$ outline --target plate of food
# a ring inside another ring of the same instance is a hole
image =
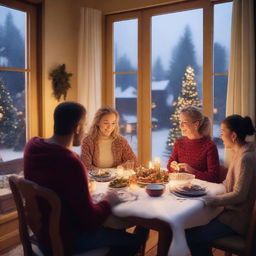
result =
[[[121,190],[117,190],[117,195],[121,202],[124,202],[137,200],[138,197],[139,196],[131,192],[127,191],[123,189],[119,189]],[[102,193],[97,193],[99,194],[94,194],[92,195],[92,199],[94,203],[97,203],[103,200],[106,194]]]
[[[137,183],[142,185],[155,184],[165,184],[169,182],[169,176],[168,172],[164,170],[148,169],[139,169],[138,171],[137,169],[136,175]]]
[[[206,189],[206,188],[196,184],[184,184],[186,185],[181,185],[174,188],[172,190],[176,193],[187,196],[203,196],[207,194]]]
[[[94,181],[103,182],[107,182],[115,178],[116,177],[116,173],[111,171],[107,169],[96,169],[98,170],[93,170],[89,171],[90,178],[96,180]]]
[[[120,189],[117,193],[119,198],[122,202],[132,201],[137,200],[138,197],[139,196],[131,192],[124,190],[121,189],[121,191]]]
[[[117,178],[119,179],[115,179],[109,183],[109,188],[116,189],[124,188],[128,186],[129,184],[129,179],[123,178]]]

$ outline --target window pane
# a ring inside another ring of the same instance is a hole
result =
[[[117,74],[115,82],[116,82],[115,94],[115,102],[116,108],[120,115],[120,133],[127,138],[135,154],[137,154],[137,75],[131,74]],[[128,86],[124,86],[127,84]]]
[[[26,68],[25,48],[26,28],[26,13],[24,12],[5,7],[0,6],[0,66],[4,67],[19,68]]]
[[[0,156],[4,161],[24,156],[23,155],[23,149],[26,141],[25,106],[25,73],[18,72],[4,71],[0,71]]]
[[[114,71],[119,72],[131,72],[137,70],[138,62],[138,46],[137,48],[138,42],[138,23],[137,19],[132,19],[130,20],[120,21],[114,23],[114,67],[115,65]]]
[[[227,3],[219,4],[214,5],[214,73],[227,73],[228,71],[230,49],[231,29],[232,7],[232,1]],[[221,163],[224,164],[224,147],[221,139],[219,138],[220,134],[220,127],[221,121],[225,118],[226,114],[226,107],[227,87],[228,77],[225,75],[215,75],[214,78],[214,97],[213,136],[218,148],[219,155]]]
[[[203,31],[203,12],[201,9],[186,11],[161,15],[152,17],[152,85],[152,158],[161,157],[162,161],[162,166],[166,167],[167,161],[171,153],[173,144],[180,136],[180,131],[178,125],[178,116],[179,110],[187,105],[192,105],[201,106],[202,92],[202,81]]]
[[[215,76],[214,79],[214,112],[213,110],[214,116],[213,133],[214,141],[215,141],[218,148],[219,154],[220,159],[221,163],[224,163],[224,147],[221,139],[220,138],[220,127],[221,121],[225,118],[226,114],[226,103],[227,87],[228,77],[226,76]]]
[[[230,51],[231,26],[232,6],[232,2],[227,2],[229,3],[218,4],[214,5],[214,73],[224,73],[228,72],[228,63]]]

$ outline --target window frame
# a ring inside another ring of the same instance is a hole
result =
[[[27,16],[27,23],[26,32],[27,32],[25,40],[26,44],[26,58],[25,60],[27,64],[25,68],[20,68],[0,67],[0,71],[16,71],[25,73],[25,103],[26,129],[26,140],[34,136],[39,135],[39,103],[38,92],[39,90],[37,81],[37,72],[38,74],[37,65],[37,53],[38,49],[37,44],[38,40],[37,36],[38,20],[38,10],[36,5],[24,2],[17,1],[13,0],[0,0],[0,5],[9,8],[15,9],[21,11],[26,12]]]
[[[151,142],[151,55],[151,16],[171,13],[196,9],[203,9],[203,53],[202,92],[203,113],[209,117],[212,122],[213,120],[214,97],[213,86],[214,73],[213,66],[213,47],[214,5],[219,3],[232,2],[232,0],[217,0],[213,1],[197,0],[177,3],[156,7],[148,8],[136,11],[132,11],[123,13],[106,15],[105,20],[105,56],[103,68],[105,72],[103,90],[103,104],[115,107],[113,72],[113,58],[114,54],[113,43],[113,23],[119,21],[136,18],[138,19],[138,57],[137,100],[137,121],[138,161],[145,166],[151,158],[152,147]]]

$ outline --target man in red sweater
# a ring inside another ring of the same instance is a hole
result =
[[[109,255],[134,255],[140,246],[145,240],[146,236],[142,234],[132,234],[128,233],[123,230],[115,230],[101,226],[111,212],[111,208],[120,202],[119,198],[115,192],[109,192],[102,201],[97,204],[93,204],[88,187],[88,181],[86,168],[77,154],[70,150],[72,146],[79,146],[83,136],[86,117],[86,110],[82,105],[74,102],[64,102],[57,106],[54,113],[54,134],[51,138],[45,139],[37,137],[32,138],[26,145],[24,156],[24,170],[25,178],[50,189],[56,192],[60,198],[62,206],[60,225],[60,232],[65,250],[65,255],[84,252],[96,248],[107,247],[111,248]],[[43,222],[42,229],[35,234],[42,248],[46,252],[52,251],[47,226],[48,221],[47,217],[48,207],[40,201],[40,209],[43,213]]]

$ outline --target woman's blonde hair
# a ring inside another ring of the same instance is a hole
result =
[[[111,107],[107,106],[106,106],[97,110],[97,112],[96,112],[91,126],[88,134],[94,139],[98,138],[100,129],[99,128],[99,123],[103,116],[111,114],[115,114],[116,118],[116,126],[111,135],[114,139],[115,138],[119,135],[119,114],[116,110]]]
[[[203,115],[200,109],[194,106],[189,106],[184,108],[183,108],[180,113],[186,113],[191,119],[194,122],[198,121],[199,123],[198,131],[200,135],[205,136],[210,136],[210,121],[208,117]]]

